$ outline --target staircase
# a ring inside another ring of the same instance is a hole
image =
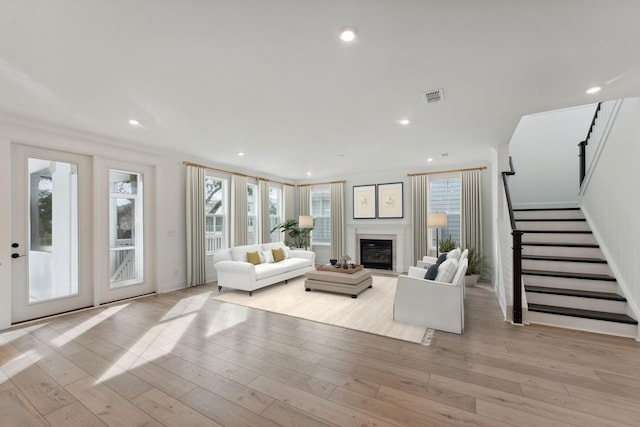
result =
[[[513,209],[517,229],[524,231],[522,242],[522,275],[528,307],[528,322],[628,337],[636,337],[638,322],[629,316],[626,298],[621,295],[619,287],[606,261],[580,208],[560,209]]]

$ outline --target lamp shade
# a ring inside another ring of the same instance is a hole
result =
[[[447,225],[447,214],[444,212],[429,212],[427,218],[427,228],[445,228]]]
[[[311,216],[299,216],[298,227],[302,229],[313,228],[313,217]]]

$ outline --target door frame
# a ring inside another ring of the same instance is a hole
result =
[[[28,292],[28,258],[24,257],[12,259],[11,279],[11,323],[17,323],[88,307],[94,306],[93,265],[93,227],[91,223],[93,212],[92,184],[93,180],[93,162],[91,156],[20,144],[11,144],[11,157],[13,165],[11,173],[12,190],[11,207],[11,241],[21,244],[16,253],[25,254],[25,249],[29,247],[28,236],[28,221],[25,216],[29,211],[29,181],[26,176],[29,158],[37,158],[78,164],[78,192],[77,196],[78,214],[78,294],[48,300],[29,303]],[[24,214],[20,219],[18,213]]]

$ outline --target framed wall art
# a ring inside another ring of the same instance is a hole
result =
[[[369,219],[376,218],[376,184],[370,185],[353,186],[353,219]]]
[[[377,212],[378,218],[403,218],[403,183],[401,182],[396,183],[378,184],[377,187]]]

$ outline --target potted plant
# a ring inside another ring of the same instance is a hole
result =
[[[288,245],[293,247],[307,249],[309,245],[309,237],[310,233],[313,229],[313,227],[309,228],[298,228],[298,221],[294,219],[290,219],[281,222],[275,225],[270,232],[278,230],[286,234],[285,241]]]
[[[446,253],[452,250],[454,250],[457,246],[455,240],[453,240],[451,235],[448,235],[448,237],[442,240],[440,240],[439,245],[439,252],[442,253]]]
[[[465,277],[465,286],[471,287],[476,285],[482,273],[487,271],[488,267],[486,257],[479,252],[474,249],[476,248],[469,248],[468,257],[468,264],[467,271]]]

